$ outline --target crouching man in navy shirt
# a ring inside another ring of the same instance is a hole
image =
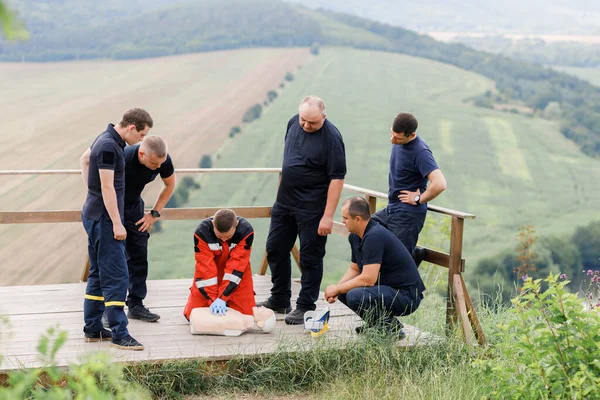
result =
[[[267,257],[272,277],[271,297],[259,304],[276,312],[286,313],[285,322],[291,325],[303,324],[304,312],[315,309],[323,274],[323,260],[327,238],[332,229],[334,213],[338,204],[346,173],[345,147],[340,132],[326,117],[324,101],[316,96],[309,96],[303,99],[299,107],[299,113],[289,120],[286,130],[281,180],[276,200],[271,213],[271,223],[266,245]],[[298,236],[300,241],[301,288],[295,310],[291,312],[291,269],[290,252]]]
[[[142,109],[134,108],[126,112],[118,125],[109,124],[106,130],[97,137],[90,149],[88,168],[83,170],[83,176],[88,188],[87,196],[82,211],[82,223],[88,235],[88,252],[90,263],[90,268],[84,300],[84,333],[86,342],[112,340],[112,345],[118,348],[132,350],[143,350],[144,346],[128,334],[128,319],[124,312],[125,300],[127,294],[128,270],[125,254],[125,241],[127,233],[124,223],[125,175],[125,165],[124,148],[126,144],[134,145],[143,139],[153,125],[153,121],[148,112]],[[111,331],[104,328],[101,319],[105,309]]]
[[[402,324],[396,317],[409,315],[417,309],[422,299],[425,288],[414,261],[411,255],[397,237],[388,230],[371,219],[368,201],[361,197],[354,197],[345,201],[342,207],[342,219],[350,234],[348,239],[351,247],[351,265],[338,284],[327,286],[324,299],[333,304],[338,299],[355,312],[365,321],[365,325],[356,329],[359,334],[366,328],[376,327],[398,336],[399,340],[405,337]]]

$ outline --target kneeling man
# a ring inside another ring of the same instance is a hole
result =
[[[194,282],[190,289],[190,294],[184,310],[184,315],[189,321],[193,308],[209,307],[211,315],[225,316],[228,307],[246,315],[253,315],[253,308],[255,304],[251,266],[250,263],[251,249],[254,237],[253,228],[247,220],[237,216],[233,210],[227,209],[220,209],[214,216],[201,221],[194,234],[195,267]]]
[[[324,298],[331,304],[338,299],[355,312],[365,321],[365,328],[376,326],[396,335],[401,339],[406,335],[401,330],[403,326],[396,317],[409,315],[417,309],[423,297],[424,285],[419,274],[414,260],[401,241],[388,230],[371,219],[368,201],[361,197],[354,197],[345,201],[342,207],[342,219],[350,234],[348,239],[351,247],[351,265],[338,284],[327,286]],[[357,332],[361,332],[364,327],[358,327]]]

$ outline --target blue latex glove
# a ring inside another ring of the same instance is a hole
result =
[[[219,298],[217,298],[210,306],[210,310],[211,314],[216,315],[220,315],[224,316],[227,310],[227,305],[225,301]]]

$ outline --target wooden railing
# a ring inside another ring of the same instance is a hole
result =
[[[449,269],[448,274],[446,319],[447,327],[451,329],[460,321],[460,326],[465,342],[474,345],[477,341],[481,346],[487,342],[462,275],[465,269],[465,261],[462,257],[464,223],[465,219],[475,219],[474,215],[428,204],[428,211],[445,215],[451,218],[450,246],[449,254],[427,248],[426,261]],[[28,211],[0,212],[0,224],[56,223],[81,221],[81,210],[70,210],[68,211]],[[164,209],[161,216],[162,220],[183,220],[192,219],[199,220],[212,216],[219,208],[211,207],[189,208]],[[195,169],[176,169],[176,174],[255,173],[281,173],[281,168],[212,168],[208,169],[199,168]],[[12,171],[0,171],[0,176],[31,175],[81,175],[80,170],[16,170]],[[247,218],[271,218],[271,206],[251,206],[249,207],[231,207],[237,215]],[[388,194],[352,185],[344,184],[345,189],[362,194],[369,203],[372,214],[376,211],[377,198],[387,199]],[[334,222],[333,233],[346,236],[350,233],[341,222]],[[259,274],[265,275],[268,265],[265,252],[260,265]],[[300,268],[299,252],[295,244],[291,254]],[[86,260],[81,280],[86,281],[90,260]]]

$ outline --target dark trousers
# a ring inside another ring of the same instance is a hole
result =
[[[275,203],[272,209],[270,228],[266,245],[267,257],[272,277],[271,301],[275,304],[282,307],[289,307],[291,298],[291,265],[290,252],[298,236],[300,243],[301,289],[297,302],[297,308],[305,311],[316,309],[315,303],[318,297],[323,274],[323,259],[325,252],[327,237],[318,235],[318,226],[323,214],[307,214],[288,210]]]
[[[355,288],[344,294],[340,294],[338,299],[362,318],[366,324],[371,326],[379,324],[388,325],[394,325],[398,323],[394,317],[409,315],[417,309],[422,299],[422,294],[418,293],[413,293],[407,289],[402,289],[398,290],[384,285]]]
[[[114,239],[113,224],[109,217],[103,215],[98,222],[82,216],[83,225],[88,235],[88,252],[90,263],[90,267],[84,303],[84,332],[89,333],[98,332],[104,328],[101,320],[103,312],[105,311],[114,340],[118,340],[129,334],[127,328],[128,320],[124,311],[125,299],[127,293],[128,271],[125,256],[125,243]]]
[[[407,212],[403,210],[391,211],[386,208],[372,215],[372,219],[379,223],[393,233],[405,246],[411,255],[412,255],[417,244],[418,237],[423,227],[425,221],[426,213],[415,213]]]
[[[150,234],[147,232],[141,232],[138,230],[140,225],[135,225],[144,215],[144,202],[140,199],[136,204],[125,204],[125,220],[124,225],[127,232],[126,247],[126,254],[129,276],[127,303],[129,307],[142,303],[147,294],[147,287],[146,283],[148,272],[148,242]]]

